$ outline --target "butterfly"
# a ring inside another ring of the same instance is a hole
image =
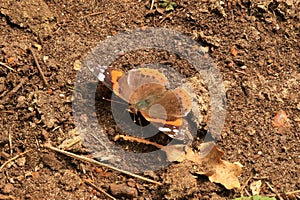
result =
[[[104,83],[109,88],[119,97],[129,103],[128,111],[136,115],[139,113],[149,122],[153,124],[162,132],[173,138],[182,140],[186,138],[186,134],[188,127],[188,123],[184,118],[191,111],[192,105],[192,99],[189,93],[182,87],[178,87],[174,89],[169,89],[169,79],[157,69],[147,68],[138,68],[129,70],[127,73],[121,70],[112,68],[113,67],[100,66],[93,72],[97,74],[98,79]]]

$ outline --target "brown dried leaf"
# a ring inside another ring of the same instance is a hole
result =
[[[184,160],[188,160],[193,162],[197,164],[198,170],[196,173],[207,176],[211,182],[215,182],[224,185],[227,189],[240,188],[240,184],[238,178],[242,171],[241,164],[237,163],[232,163],[225,161],[221,159],[224,153],[216,147],[215,143],[204,143],[201,145],[201,149],[200,153],[193,151],[190,147],[186,147],[184,155],[180,157],[178,152],[174,153],[179,157],[178,162],[182,162]],[[174,159],[174,155],[172,150],[170,147],[166,152],[167,156]]]
[[[170,146],[166,146],[161,149],[166,152],[167,157],[168,161],[174,162],[172,161],[183,162],[181,161],[186,160],[185,155],[184,145],[168,145]]]
[[[231,53],[234,57],[238,55],[238,52],[235,46],[232,46],[231,49]]]
[[[255,181],[250,184],[250,188],[252,192],[252,194],[253,196],[261,194],[260,193],[262,183],[261,180],[257,180],[259,181]]]

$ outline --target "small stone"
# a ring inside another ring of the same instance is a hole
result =
[[[18,166],[21,167],[25,165],[26,161],[26,157],[22,157],[20,158],[15,161]]]
[[[49,56],[43,56],[43,61],[46,62],[47,62],[47,61],[49,58]]]
[[[75,60],[74,65],[73,63],[73,68],[75,71],[79,71],[81,69],[82,65],[81,61],[79,60]]]
[[[42,46],[40,44],[36,43],[34,43],[33,45],[39,52],[42,48]]]

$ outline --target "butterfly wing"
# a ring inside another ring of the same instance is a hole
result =
[[[151,99],[164,93],[166,90],[165,86],[169,83],[166,77],[158,71],[154,69],[144,68],[140,68],[138,69],[133,69],[119,79],[118,80],[118,85],[115,89],[114,92],[125,100],[131,104],[135,104],[142,101],[146,99]]]
[[[150,121],[155,121],[164,120],[171,121],[178,118],[186,116],[190,111],[192,107],[192,99],[188,92],[183,88],[179,87],[173,90],[168,90],[162,95],[153,100],[150,105],[146,108],[142,110],[142,114],[146,116],[143,116]]]
[[[153,123],[158,127],[160,131],[164,132],[170,136],[175,137],[185,135],[183,132],[184,121],[183,117],[187,115],[190,111],[192,107],[192,99],[188,93],[184,88],[180,87],[173,90],[169,90],[164,93],[161,97],[156,99],[146,108],[140,111],[144,118],[149,121]]]

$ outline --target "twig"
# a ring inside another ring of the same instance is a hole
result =
[[[297,190],[288,192],[284,193],[287,195],[297,194],[295,193],[300,193],[300,190]]]
[[[150,10],[152,10],[154,5],[155,0],[152,0],[151,3]]]
[[[12,71],[16,71],[15,70],[4,63],[0,62],[0,66],[1,65],[7,68]]]
[[[2,170],[5,166],[6,165],[11,162],[28,153],[32,151],[32,149],[30,150],[28,150],[24,152],[17,155],[3,163],[0,167],[0,173]]]
[[[136,138],[131,136],[123,135],[117,135],[114,137],[114,141],[116,141],[120,139],[121,138],[125,140],[133,142],[134,141],[138,142],[139,143],[143,143],[145,144],[154,146],[160,149],[162,149],[164,146],[154,142],[152,142],[142,138]]]
[[[17,198],[15,197],[10,195],[6,195],[0,194],[0,199],[3,200],[14,200]]]
[[[113,170],[118,171],[122,173],[139,179],[153,183],[160,185],[162,185],[162,183],[155,181],[139,175],[126,171],[119,169],[115,167],[111,166],[110,165],[99,162],[93,159],[92,159],[82,156],[77,155],[67,151],[61,150],[57,148],[52,146],[49,144],[45,144],[44,147],[45,147],[52,150],[63,154],[73,158],[76,159],[77,159],[90,163],[105,167],[106,167]]]
[[[84,183],[92,187],[98,191],[102,193],[108,197],[114,200],[116,200],[116,198],[115,198],[102,189],[98,187],[94,184],[87,180],[83,181],[86,182]]]
[[[11,156],[13,152],[12,151],[12,142],[11,133],[11,129],[8,133],[9,146],[10,150],[10,154]]]
[[[271,191],[275,193],[277,197],[281,200],[284,200],[280,195],[277,190],[273,188],[270,184],[270,182],[269,184],[266,180],[265,182],[267,185],[271,190]]]
[[[29,49],[30,51],[33,56],[34,60],[39,72],[41,75],[43,80],[46,87],[48,87],[48,83],[45,76],[44,75],[44,74],[40,66],[36,56],[34,52],[30,47]]]
[[[9,92],[7,94],[4,98],[3,96],[3,99],[0,100],[0,104],[2,104],[6,102],[13,94],[17,92],[28,79],[29,78],[25,77],[21,79],[19,84]]]
[[[165,20],[172,15],[172,13],[168,13],[163,19],[161,19],[159,23],[161,23]]]
[[[242,186],[240,189],[241,193],[241,196],[243,196],[243,191],[248,184],[249,182],[253,177],[252,173],[250,176]],[[247,190],[247,192],[248,192],[248,191]]]

